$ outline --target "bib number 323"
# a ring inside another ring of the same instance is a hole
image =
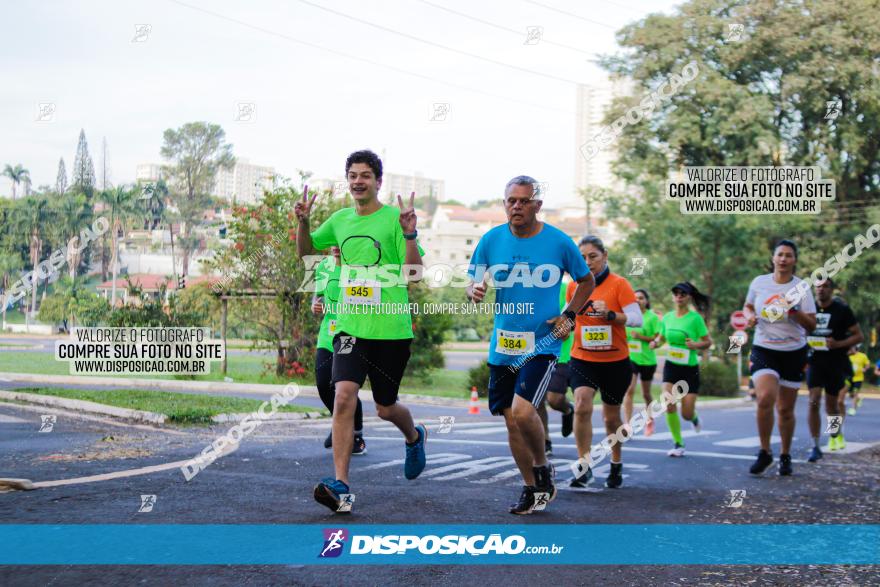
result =
[[[586,348],[608,347],[612,345],[612,331],[610,325],[601,325],[597,326],[581,326],[581,347]]]

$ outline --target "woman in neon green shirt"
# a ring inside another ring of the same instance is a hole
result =
[[[661,321],[659,341],[650,343],[653,349],[667,342],[670,346],[664,366],[663,375],[663,392],[670,394],[674,383],[684,380],[688,387],[687,394],[682,400],[681,416],[692,423],[696,432],[700,432],[701,426],[695,407],[699,386],[699,351],[709,348],[712,343],[703,317],[691,308],[691,304],[701,311],[706,311],[710,300],[689,282],[681,282],[672,287],[674,309],[664,315]],[[675,445],[667,454],[672,457],[684,457],[684,444],[682,438],[677,403],[670,403],[667,407],[667,422]]]
[[[632,378],[624,400],[625,421],[629,422],[632,418],[635,387],[638,379],[641,379],[642,393],[646,406],[650,405],[653,400],[651,393],[651,387],[656,368],[656,356],[654,350],[649,346],[656,338],[659,333],[660,318],[651,308],[650,297],[647,291],[643,289],[637,289],[634,294],[641,309],[643,317],[643,325],[638,328],[627,328],[627,339],[632,367]],[[645,436],[651,436],[654,431],[654,422],[648,410],[648,417],[645,427]]]

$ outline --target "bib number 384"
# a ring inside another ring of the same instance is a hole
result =
[[[509,331],[498,329],[497,334],[496,352],[501,354],[512,355],[522,355],[534,351],[535,345],[535,336],[533,332],[521,332]]]

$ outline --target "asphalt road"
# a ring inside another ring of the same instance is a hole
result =
[[[663,420],[652,438],[637,437],[624,446],[624,487],[613,491],[596,482],[584,493],[568,490],[569,464],[576,456],[573,439],[559,436],[559,415],[551,411],[551,425],[560,494],[546,511],[525,517],[510,516],[506,507],[517,498],[521,484],[508,450],[503,422],[484,413],[471,417],[464,409],[412,404],[413,416],[429,425],[428,466],[418,480],[408,481],[402,476],[403,442],[396,429],[374,418],[373,405],[366,405],[368,454],[353,458],[351,480],[356,502],[349,524],[458,524],[855,523],[880,523],[880,512],[876,507],[880,459],[852,454],[880,440],[880,400],[867,399],[857,416],[846,419],[847,450],[829,455],[816,466],[802,462],[809,446],[805,415],[807,401],[799,398],[794,476],[753,478],[746,473],[757,447],[753,405],[725,408],[699,407],[705,429],[698,436],[684,423],[687,457],[678,460],[665,456],[671,442]],[[141,475],[0,494],[0,518],[5,523],[333,524],[339,518],[312,500],[313,484],[332,472],[331,454],[321,445],[329,429],[329,420],[263,424],[235,452],[219,459],[187,483],[178,468]],[[45,481],[71,479],[190,459],[229,427],[159,429],[78,418],[60,411],[51,433],[38,432],[45,409],[34,410],[0,404],[0,476]],[[269,584],[323,585],[355,583],[369,585],[396,583],[455,585],[497,583],[523,584],[525,575],[514,567],[236,567],[118,567],[45,567],[0,567],[0,583],[12,585],[116,584],[139,582],[158,585],[173,582],[216,585]],[[603,567],[532,567],[543,580],[567,584],[738,584],[756,578],[758,584],[876,583],[876,567],[763,567],[657,566]],[[451,433],[437,433],[440,415],[456,417]],[[746,490],[741,508],[728,507],[731,490]],[[157,496],[152,512],[138,512],[143,494]],[[601,480],[607,473],[607,463],[595,470]],[[594,414],[594,429],[601,430],[599,413]]]

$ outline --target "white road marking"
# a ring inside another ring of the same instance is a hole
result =
[[[519,469],[515,467],[511,470],[496,474],[492,477],[473,481],[474,483],[487,484],[505,480],[520,475]],[[551,459],[550,461],[559,469],[563,466],[567,466],[571,462],[563,459]]]
[[[492,446],[508,446],[508,441],[495,441],[464,439],[437,439],[436,437],[428,440],[432,444],[440,444],[444,443],[453,444],[477,445]],[[723,458],[735,460],[746,460],[751,461],[755,459],[754,455],[747,455],[700,451],[692,451],[688,450],[687,456],[696,456],[714,458]],[[624,447],[624,452],[637,452],[661,454],[665,455],[669,451],[666,449],[659,449],[635,447],[628,444]],[[381,441],[386,440],[399,442],[399,438],[383,437],[365,437],[364,438],[371,441]],[[563,445],[554,445],[554,451],[561,448],[576,451],[577,447],[574,445]],[[796,460],[792,462],[803,462]]]
[[[0,413],[0,423],[27,423],[28,420],[5,415]]]
[[[749,437],[713,442],[713,445],[738,448],[757,448],[761,446],[760,439],[758,436],[749,436]],[[770,440],[771,444],[776,444],[780,443],[780,437],[773,435]],[[798,439],[793,437],[793,441]]]
[[[456,453],[438,453],[434,454],[428,453],[426,456],[426,461],[431,464],[444,463],[465,459],[470,459],[471,455]],[[396,459],[394,460],[371,465],[357,469],[360,470],[372,470],[402,465],[405,461],[404,459]]]
[[[425,470],[422,476],[436,477],[436,480],[451,480],[478,474],[495,468],[506,467],[515,464],[512,457],[495,456],[476,460],[457,463],[436,469]],[[445,473],[451,473],[447,475],[442,475]],[[458,471],[453,473],[450,471]]]
[[[670,443],[672,440],[672,436],[670,432],[658,432],[647,438],[642,432],[632,439],[634,441],[662,442]],[[722,434],[722,431],[710,430],[704,430],[698,433],[692,430],[683,430],[681,434],[682,438],[698,438],[702,436],[712,436]]]

